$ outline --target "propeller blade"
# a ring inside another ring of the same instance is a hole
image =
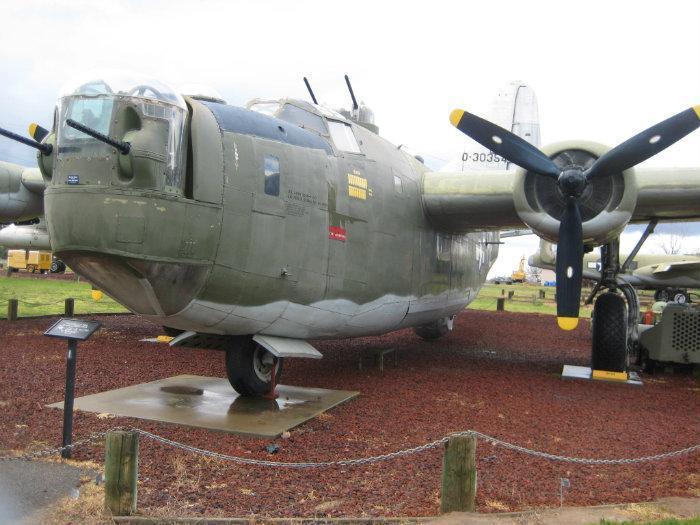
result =
[[[559,176],[560,170],[553,161],[538,149],[523,139],[511,132],[497,125],[479,117],[459,109],[454,109],[450,115],[450,121],[456,128],[488,149],[527,170],[555,178]]]
[[[586,174],[587,179],[603,175],[610,175],[621,172],[638,164],[664,150],[696,129],[700,126],[700,104],[665,120],[636,135],[615,147],[598,159],[589,169]]]
[[[565,211],[560,224],[556,261],[556,281],[557,323],[564,330],[572,330],[578,326],[583,259],[582,226],[578,200],[574,197],[569,197]]]
[[[36,123],[31,123],[28,130],[31,137],[38,142],[43,141],[45,137],[49,134],[49,131]]]

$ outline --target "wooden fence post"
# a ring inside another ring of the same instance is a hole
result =
[[[498,298],[497,299],[497,303],[496,307],[497,311],[503,311],[504,309],[505,299],[504,297],[500,297]]]
[[[8,321],[16,321],[18,318],[18,300],[13,298],[8,300],[8,304],[7,317]]]
[[[475,512],[476,484],[476,436],[472,435],[464,436],[451,436],[445,446],[443,465],[441,500],[440,509],[441,513],[456,512]]]
[[[104,508],[114,516],[127,516],[136,512],[137,502],[138,454],[138,433],[130,431],[114,431],[106,434],[105,459],[105,495]]]
[[[514,295],[515,292],[513,290],[509,290],[511,291],[508,291],[508,299],[511,300],[513,299]]]
[[[541,290],[540,288],[539,293],[539,298],[541,299],[545,299],[546,295],[546,294],[545,290]]]
[[[64,312],[66,317],[73,317],[74,315],[74,299],[72,298],[66,298],[65,301],[64,308]]]

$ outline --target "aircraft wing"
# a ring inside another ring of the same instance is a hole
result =
[[[674,272],[686,272],[691,271],[700,270],[700,261],[678,261],[680,262],[662,263],[656,265],[652,272],[653,275],[666,274]]]
[[[457,233],[464,233],[472,231],[518,229],[529,227],[537,234],[555,242],[559,223],[543,209],[556,197],[543,185],[534,184],[526,176],[523,169],[513,170],[469,170],[462,172],[428,172],[423,177],[423,198],[427,214],[437,227]],[[608,204],[598,215],[583,223],[584,241],[594,245],[609,232],[620,233],[627,223],[647,222],[653,218],[664,220],[700,220],[700,168],[637,168],[626,173],[617,195],[601,195],[601,200],[608,199]],[[560,149],[561,144],[542,149]],[[574,143],[565,143],[564,148],[572,148]]]
[[[700,168],[640,168],[635,168],[635,175],[634,179],[637,187],[637,202],[631,222],[645,222],[653,218],[661,220],[680,220],[685,219],[692,220],[700,218]]]
[[[43,215],[43,195],[45,187],[45,182],[38,168],[30,168],[10,163],[0,161],[0,223],[18,222],[33,219]]]

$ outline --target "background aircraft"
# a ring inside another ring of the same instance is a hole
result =
[[[596,301],[592,355],[595,368],[626,370],[628,319],[636,319],[636,294],[614,280],[617,239],[627,222],[698,217],[698,169],[632,169],[636,165],[699,127],[700,108],[688,109],[611,149],[585,140],[556,143],[540,150],[516,134],[459,109],[451,113],[451,123],[498,156],[526,169],[438,173],[374,133],[373,122],[364,122],[354,97],[350,120],[319,105],[293,99],[252,103],[247,110],[205,97],[183,97],[162,82],[139,75],[91,73],[67,85],[59,98],[54,126],[42,142],[23,141],[39,150],[38,164],[45,181],[45,213],[54,253],[134,312],[183,332],[173,343],[225,348],[230,382],[243,394],[266,392],[284,357],[318,355],[304,340],[377,334],[412,325],[423,337],[437,337],[447,330],[450,318],[475,298],[497,253],[498,230],[526,226],[545,238],[559,242],[557,306],[559,326],[570,330],[577,324],[583,247],[604,244],[603,287],[611,289]],[[617,334],[616,340],[598,338],[596,331]],[[8,172],[14,188],[19,172]],[[618,292],[623,290],[631,314]]]
[[[655,300],[672,301],[684,303],[691,300],[687,290],[700,287],[700,257],[691,255],[645,254],[636,254],[619,276],[635,288],[651,290],[656,290]],[[541,240],[539,251],[529,257],[528,264],[535,267],[553,270],[556,266],[556,256],[551,243]],[[595,252],[584,255],[583,277],[596,281],[600,281],[602,264],[601,255]],[[628,254],[621,255],[621,261],[628,260]]]

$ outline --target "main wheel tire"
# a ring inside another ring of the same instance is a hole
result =
[[[677,303],[681,304],[685,304],[687,303],[689,298],[686,292],[682,290],[674,290],[673,295],[673,300]]]
[[[592,347],[592,354],[591,365],[594,370],[602,370],[620,372],[626,371],[628,366],[627,339],[627,309],[623,297],[610,291],[599,296],[595,304],[593,312]]]
[[[275,381],[279,380],[282,370],[282,359],[275,357],[263,347],[254,341],[251,337],[238,336],[233,338],[232,346],[227,349],[225,360],[228,379],[233,388],[241,395],[246,396],[261,395],[270,392],[272,385],[272,368],[275,367]]]
[[[452,323],[452,318],[442,318],[424,325],[414,327],[414,332],[423,339],[430,341],[435,340],[445,335],[451,331]]]

